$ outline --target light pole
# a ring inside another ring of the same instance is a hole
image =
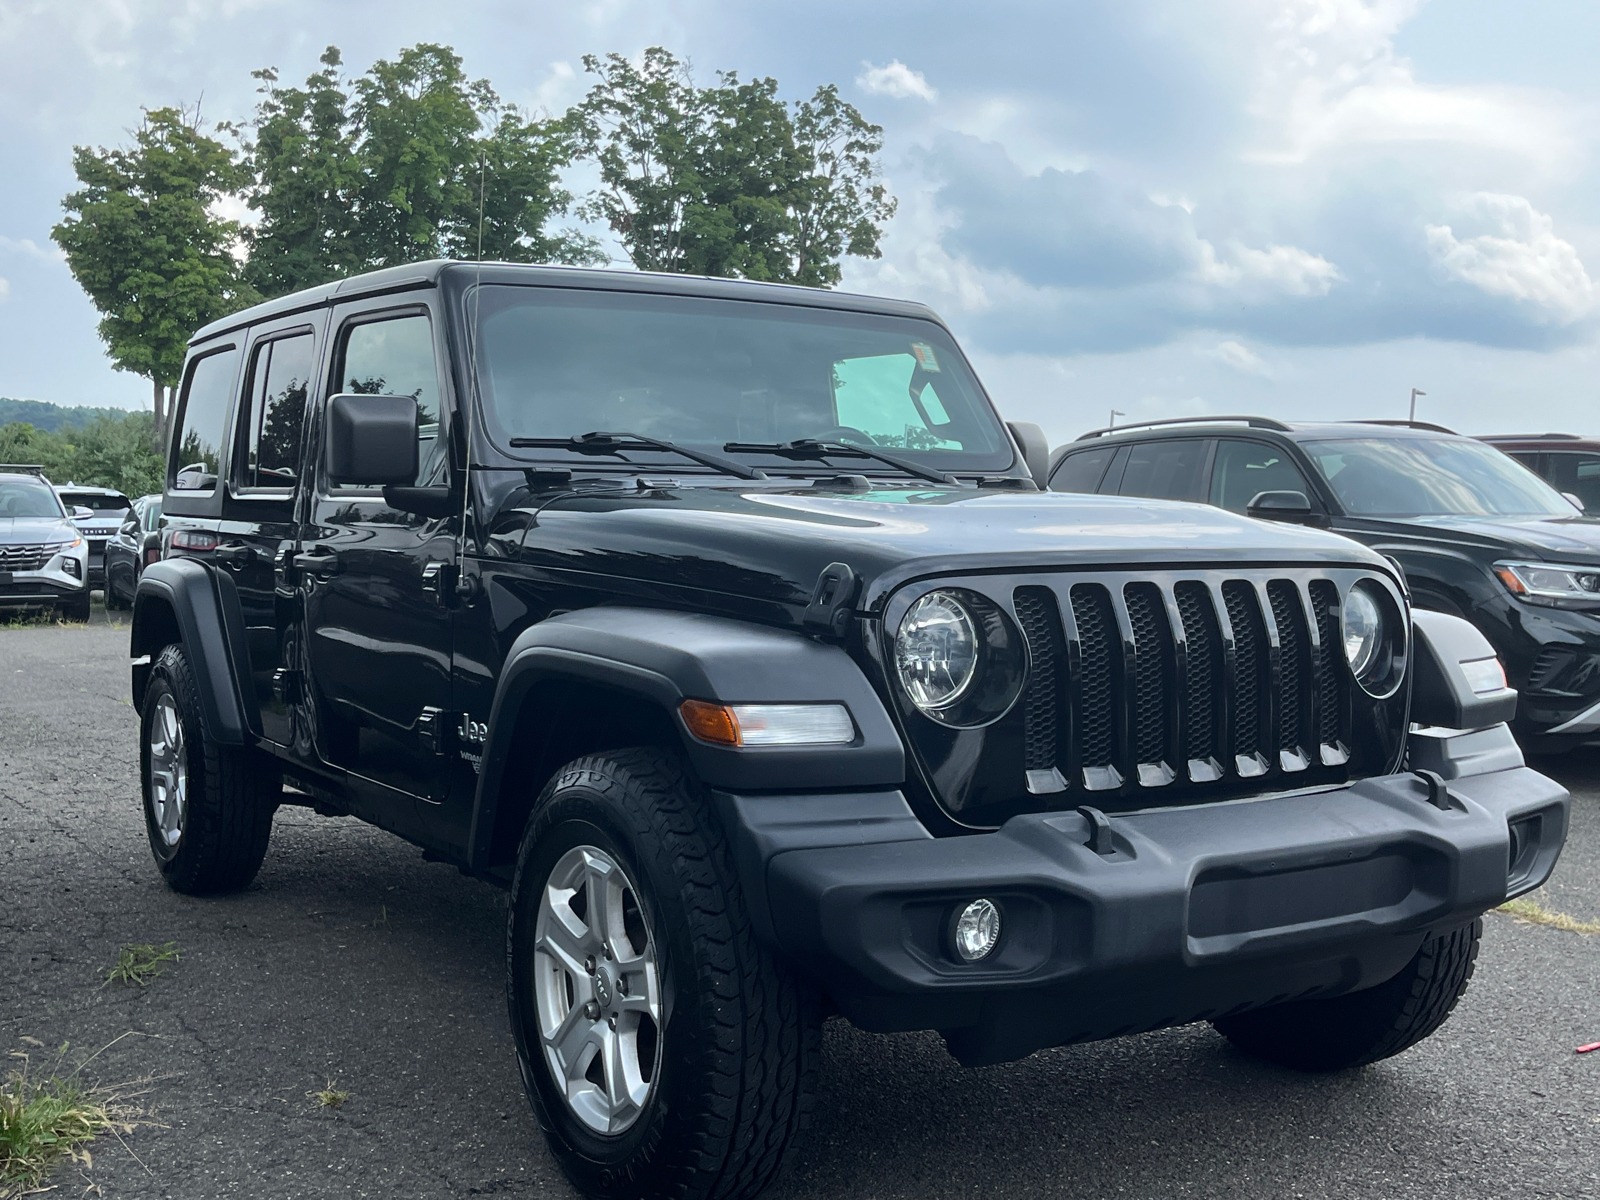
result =
[[[1125,412],[1111,408],[1110,415],[1109,428],[1115,428],[1116,417],[1128,415]]]
[[[1415,424],[1416,404],[1417,397],[1427,395],[1427,393],[1414,387],[1411,390],[1409,423]]]

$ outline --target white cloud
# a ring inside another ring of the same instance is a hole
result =
[[[1395,54],[1393,36],[1421,7],[1422,0],[1260,0],[1250,8],[1264,18],[1269,35],[1261,45],[1250,111],[1259,123],[1260,141],[1247,158],[1290,165],[1328,151],[1361,146],[1453,144],[1529,159],[1552,169],[1566,164],[1581,138],[1570,102],[1535,89],[1494,86],[1442,86],[1419,82],[1409,61]]]
[[[52,241],[42,245],[30,238],[15,239],[0,235],[0,252],[19,254],[41,262],[60,262],[65,260],[64,254]]]
[[[1272,372],[1265,361],[1257,354],[1237,341],[1227,340],[1220,343],[1207,352],[1209,356],[1243,374],[1270,377]]]
[[[862,62],[865,69],[856,79],[857,85],[872,94],[887,95],[898,99],[919,98],[931,103],[937,100],[938,91],[928,83],[923,74],[910,68],[897,59],[880,68],[868,62]]]
[[[1469,283],[1492,295],[1507,297],[1536,306],[1557,322],[1567,325],[1592,312],[1597,302],[1596,288],[1573,244],[1555,236],[1552,217],[1537,211],[1526,198],[1512,195],[1478,193],[1466,198],[1461,207],[1467,220],[1493,230],[1476,236],[1458,237],[1451,225],[1427,225],[1425,231],[1429,252],[1439,270],[1449,278]]]
[[[1203,282],[1223,287],[1248,289],[1254,292],[1304,297],[1326,295],[1333,285],[1344,277],[1338,267],[1327,259],[1294,246],[1270,245],[1263,251],[1234,242],[1228,245],[1228,260],[1219,259],[1215,249],[1210,242],[1202,240],[1199,245],[1200,259],[1197,273]]]
[[[0,303],[4,303],[9,298],[10,286],[9,281],[0,276]]]

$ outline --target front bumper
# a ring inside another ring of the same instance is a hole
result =
[[[1089,849],[1089,821],[1076,812],[1017,816],[993,833],[936,839],[927,835],[896,792],[850,797],[719,797],[760,932],[823,987],[852,1021],[873,1030],[939,1029],[958,1058],[971,1065],[1016,1059],[1038,1048],[1180,1024],[1292,999],[1331,996],[1374,985],[1392,976],[1414,955],[1426,934],[1460,925],[1549,877],[1565,837],[1569,800],[1564,788],[1524,766],[1450,780],[1446,809],[1433,806],[1420,779],[1399,774],[1327,790],[1114,816],[1107,854]],[[1002,943],[988,961],[963,964],[947,948],[948,925],[958,907],[979,896],[997,901],[1003,912]],[[1512,821],[1519,824],[1520,857],[1511,864]]]
[[[40,570],[9,573],[0,584],[0,608],[36,608],[66,603],[85,594],[89,586],[86,550],[81,546],[74,551],[68,551],[54,557]],[[80,574],[76,577],[62,568],[62,560],[67,557],[76,557]]]

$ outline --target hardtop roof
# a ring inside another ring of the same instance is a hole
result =
[[[189,341],[193,345],[264,320],[359,297],[424,287],[437,287],[448,274],[490,283],[572,288],[740,300],[924,318],[939,320],[930,308],[917,302],[839,292],[795,285],[629,270],[450,260],[431,260],[369,272],[292,293],[239,311],[200,328]]]

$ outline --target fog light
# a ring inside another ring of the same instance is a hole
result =
[[[66,573],[76,578],[81,578],[80,571],[80,565],[77,559],[72,557],[63,557],[62,562],[62,570]]]
[[[996,904],[989,899],[981,898],[968,903],[959,913],[953,926],[953,943],[958,956],[966,962],[977,962],[992,953],[998,943],[1001,925],[1000,913]]]

